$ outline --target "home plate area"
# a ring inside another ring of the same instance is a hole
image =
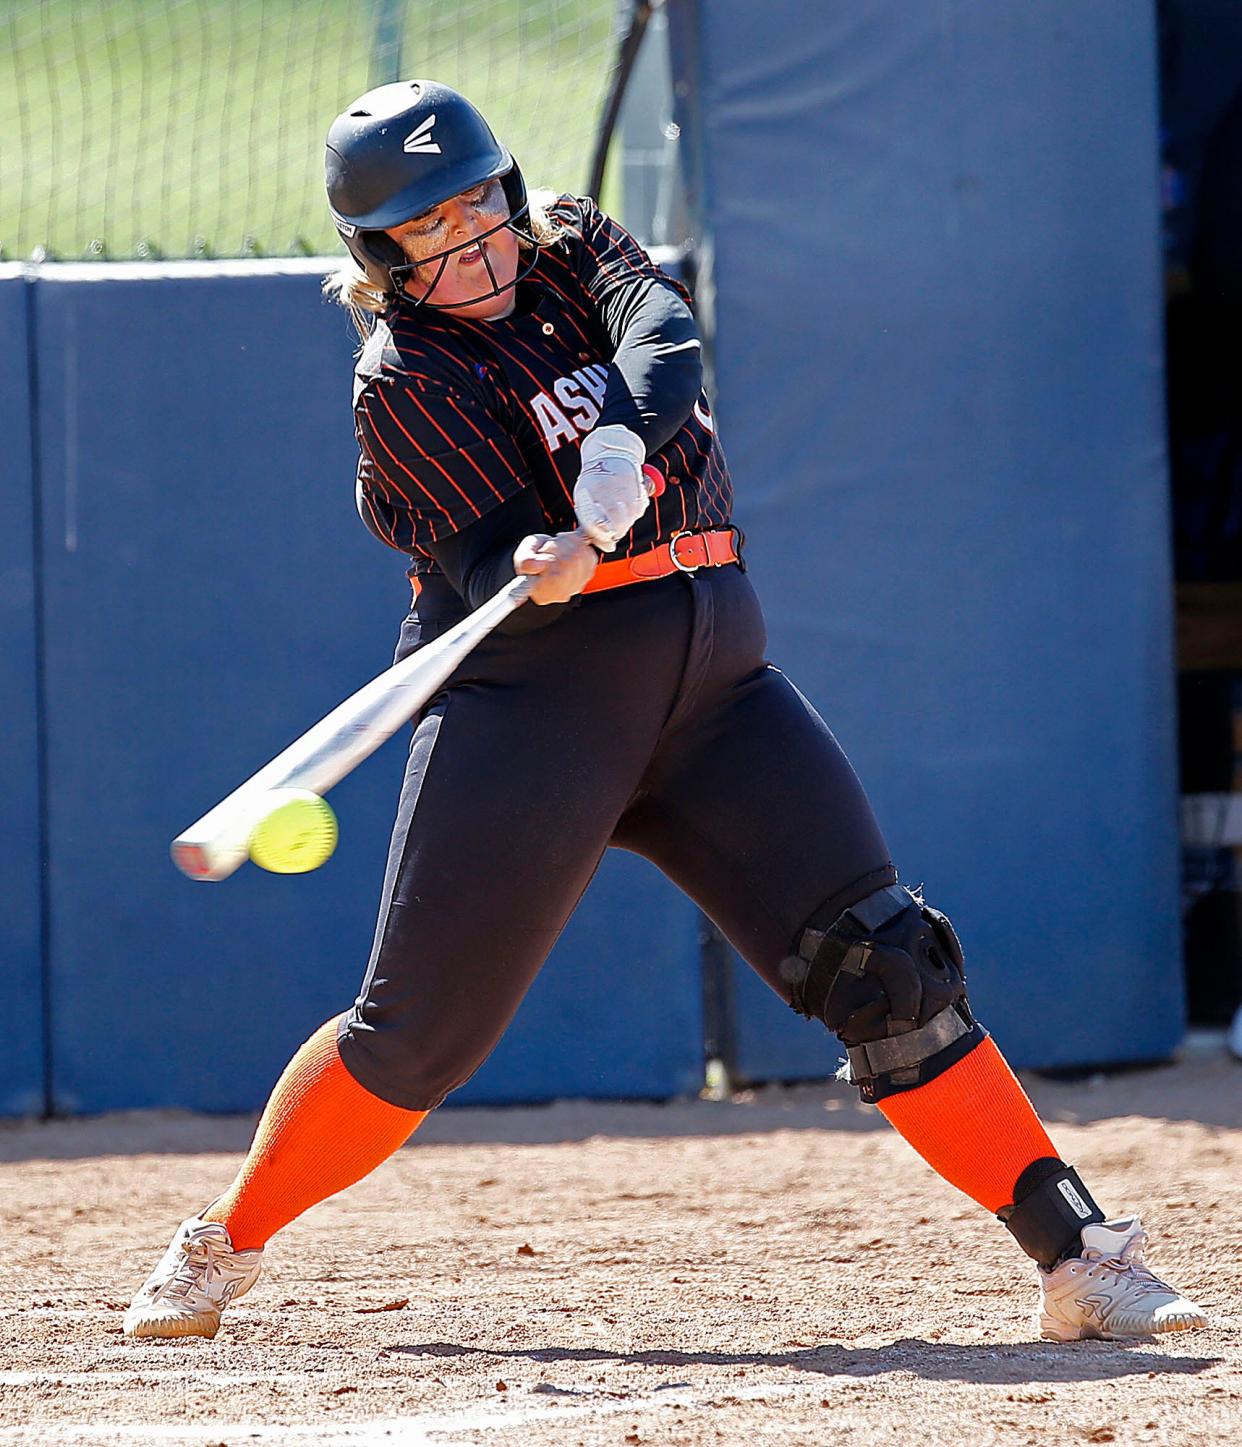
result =
[[[180,1220],[220,1191],[246,1148],[254,1121],[157,1114],[0,1126],[0,1444],[167,1444],[179,1447],[409,1444],[806,1444],[1081,1443],[1226,1444],[1242,1440],[1242,1200],[1242,1072],[1223,1055],[1075,1083],[1027,1082],[1064,1156],[1079,1166],[1110,1213],[1139,1209],[1149,1230],[1151,1263],[1209,1311],[1211,1328],[1138,1343],[1040,1343],[1030,1317],[1038,1297],[1031,1269],[1002,1228],[931,1173],[871,1110],[835,1084],[662,1105],[564,1103],[540,1109],[442,1110],[378,1173],[295,1222],[270,1245],[259,1285],[229,1312],[215,1341],[126,1341],[120,1315]]]

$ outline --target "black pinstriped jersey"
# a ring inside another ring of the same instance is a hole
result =
[[[563,239],[541,250],[534,270],[518,287],[514,314],[499,320],[475,320],[395,302],[380,319],[357,364],[354,393],[355,426],[360,449],[356,496],[363,521],[382,542],[411,556],[415,574],[435,568],[427,547],[460,530],[527,486],[534,488],[550,533],[574,527],[572,496],[582,438],[598,422],[614,346],[600,318],[599,303],[615,289],[661,280],[689,300],[683,288],[662,273],[633,238],[586,199],[561,196],[550,214],[569,229]],[[682,531],[728,524],[733,492],[707,400],[701,393],[684,425],[648,459],[667,483],[613,557],[644,551]]]

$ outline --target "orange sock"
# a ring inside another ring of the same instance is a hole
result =
[[[426,1112],[404,1110],[380,1099],[362,1087],[342,1064],[336,1041],[338,1019],[326,1022],[296,1053],[281,1076],[265,1108],[246,1159],[229,1189],[204,1212],[204,1219],[225,1224],[235,1249],[262,1247],[279,1230],[311,1206],[357,1182],[397,1150],[425,1117]]]
[[[886,1119],[938,1174],[993,1214],[1013,1202],[1014,1185],[1023,1170],[1038,1158],[1057,1158],[1057,1153],[1022,1087],[989,1036],[955,1064],[927,1084],[877,1102]]]

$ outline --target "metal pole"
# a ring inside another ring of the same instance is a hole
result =
[[[402,47],[406,16],[406,0],[375,0],[375,13],[372,40],[370,71],[370,85],[374,86],[394,82],[402,78]]]
[[[620,42],[609,90],[598,126],[595,149],[587,185],[587,194],[598,199],[602,188],[609,147],[629,81],[653,7],[660,0],[622,0]]]

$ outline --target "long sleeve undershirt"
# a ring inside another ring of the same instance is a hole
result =
[[[431,546],[429,550],[450,584],[472,610],[482,605],[516,575],[512,554],[524,537],[544,531],[544,519],[534,491],[528,487],[503,502],[469,526]],[[538,605],[528,601],[499,626],[502,633],[521,634],[547,625],[560,616],[571,604]]]
[[[644,277],[631,285],[616,286],[599,302],[599,314],[615,348],[598,425],[621,424],[641,436],[649,456],[667,443],[682,427],[701,391],[702,363],[697,325],[689,308],[671,285]]]

